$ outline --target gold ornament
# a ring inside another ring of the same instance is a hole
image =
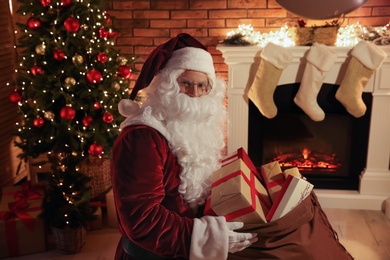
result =
[[[66,78],[65,79],[65,84],[73,86],[76,84],[76,80],[72,77],[68,77]]]
[[[50,111],[46,111],[44,114],[44,118],[48,120],[50,120],[54,119],[55,115],[54,113]]]
[[[72,62],[76,65],[81,65],[84,61],[84,60],[83,56],[82,56],[78,54],[77,53],[74,57],[73,55]]]
[[[120,84],[117,82],[112,82],[111,86],[115,91],[119,91],[120,89]]]
[[[35,50],[38,55],[45,55],[46,49],[46,45],[44,44],[38,44],[37,46],[36,44]]]
[[[73,151],[71,154],[73,155],[71,156],[77,156],[78,155],[77,152]]]
[[[127,58],[123,56],[119,56],[117,59],[117,62],[121,65],[126,65],[128,61],[128,59]]]

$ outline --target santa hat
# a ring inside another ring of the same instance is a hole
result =
[[[213,61],[211,56],[204,45],[190,35],[185,33],[181,33],[176,36],[165,43],[159,46],[154,50],[150,54],[144,63],[142,69],[131,93],[129,99],[124,99],[119,102],[118,107],[119,111],[123,116],[128,117],[139,109],[139,105],[133,101],[139,91],[149,86],[153,78],[163,69],[169,69],[173,70],[177,69],[192,70],[198,71],[206,73],[213,83],[215,80],[215,74]]]

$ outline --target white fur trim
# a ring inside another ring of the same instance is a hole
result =
[[[147,106],[149,107],[146,107],[142,108],[142,113],[138,113],[137,115],[128,118],[121,123],[120,128],[121,130],[128,126],[133,125],[144,125],[149,126],[155,129],[163,135],[168,141],[170,140],[170,136],[166,129],[161,122],[151,115],[151,107]]]
[[[215,78],[215,72],[213,60],[211,54],[203,49],[199,48],[190,47],[186,47],[180,49],[173,52],[171,57],[164,68],[171,69],[177,69],[192,70],[201,72],[206,73],[214,82]]]
[[[325,72],[329,71],[335,62],[337,57],[337,56],[334,51],[333,51],[328,47],[324,44],[314,43],[312,47],[310,49],[307,56],[307,61],[314,65],[316,67],[320,70]]]
[[[291,54],[285,47],[269,42],[263,49],[261,53],[261,57],[269,62],[279,69],[283,69],[289,65],[290,62],[291,64],[292,58],[293,58]]]
[[[227,259],[228,251],[228,243],[229,245],[228,236],[228,228],[224,217],[205,216],[199,219],[197,218],[194,219],[194,223],[191,240],[190,256],[189,260],[223,260]]]
[[[352,50],[351,55],[358,59],[364,66],[372,70],[375,70],[381,66],[386,57],[386,53],[377,46],[375,44],[365,41],[360,41]]]
[[[133,101],[129,99],[122,99],[118,104],[118,110],[121,115],[125,117],[128,117],[137,112],[139,109],[140,108],[138,104]]]

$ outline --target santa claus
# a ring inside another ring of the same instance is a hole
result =
[[[256,234],[234,232],[244,225],[240,222],[227,223],[224,217],[202,216],[202,208],[211,190],[210,175],[220,167],[221,152],[224,147],[224,137],[223,130],[226,119],[226,112],[223,103],[225,91],[224,81],[216,77],[211,55],[199,41],[187,34],[180,34],[153,50],[145,62],[129,100],[122,100],[119,104],[119,111],[127,118],[121,125],[121,133],[114,145],[112,155],[112,183],[119,225],[122,237],[116,252],[116,259],[203,259],[212,260],[227,259],[228,252],[234,253],[247,247],[257,240]],[[144,103],[140,106],[133,101],[138,91],[145,88],[147,97]]]

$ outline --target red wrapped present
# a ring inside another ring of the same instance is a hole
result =
[[[29,180],[22,185],[11,186],[7,186],[2,188],[2,196],[1,203],[7,203],[20,200],[41,200],[44,198],[45,186],[41,184],[32,184]]]
[[[279,192],[267,216],[267,221],[273,221],[278,219],[284,216],[294,208],[300,203],[308,196],[309,196],[313,188],[313,185],[307,181],[301,178],[289,174],[286,180],[283,185],[283,188]]]
[[[227,221],[241,221],[246,224],[265,223],[266,219],[265,219],[270,207],[270,201],[266,190],[243,160],[240,158],[225,165],[220,169],[214,172],[212,176],[213,181],[211,195],[206,204],[204,213],[207,215],[214,215],[225,216]]]
[[[278,193],[282,188],[282,186],[285,180],[284,174],[283,173],[278,162],[276,161],[261,166],[261,173],[267,190],[272,202],[274,202],[278,194]]]
[[[106,202],[96,201],[92,201],[94,202],[90,202],[90,205],[98,207],[94,214],[96,217],[97,218],[88,222],[88,230],[98,230],[103,228],[103,223],[102,210],[103,206],[105,209],[107,206]]]
[[[118,223],[116,210],[113,192],[113,191],[112,187],[106,194],[107,215],[108,225],[108,227],[115,228],[119,227],[118,226]]]
[[[43,252],[46,250],[46,240],[43,220],[38,218],[38,216],[42,210],[41,206],[42,202],[41,200],[33,200],[29,201],[25,200],[18,200],[18,201],[0,204],[0,258],[11,257],[28,254]]]
[[[258,174],[257,169],[245,151],[242,147],[238,149],[237,150],[237,151],[231,154],[224,157],[221,162],[222,166],[224,166],[228,164],[237,160],[238,159],[242,159],[243,161],[252,172],[256,175]]]

